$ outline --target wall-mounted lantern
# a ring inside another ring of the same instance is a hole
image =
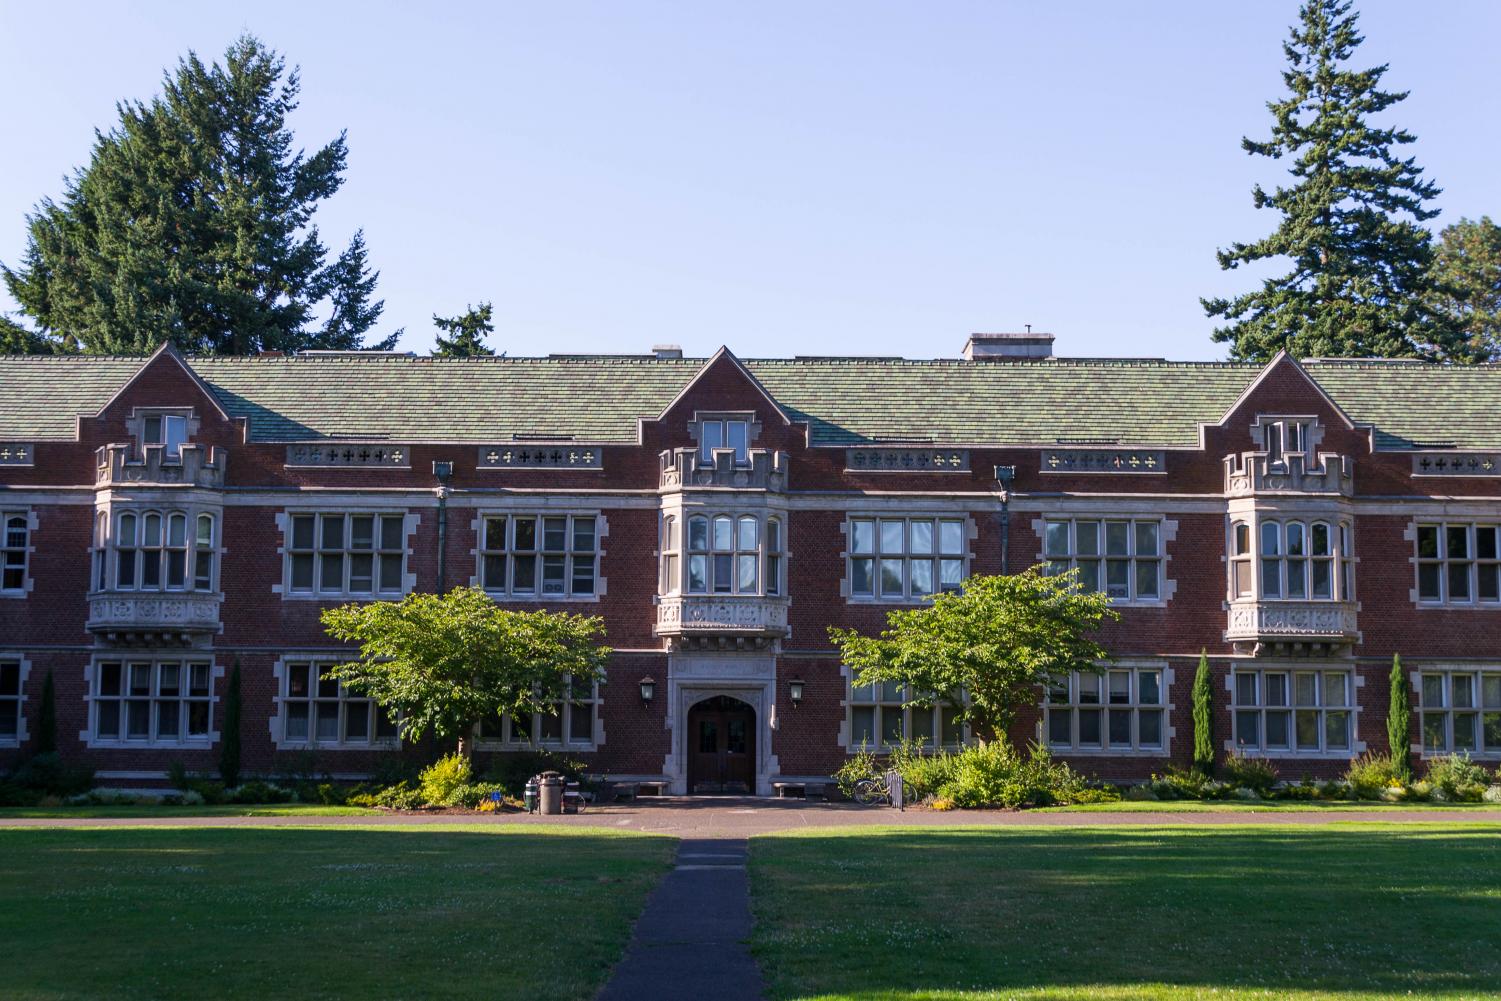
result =
[[[640,682],[640,693],[643,704],[649,704],[653,700],[655,693],[655,684],[654,679],[649,676],[644,676]]]
[[[800,679],[795,678],[789,681],[789,693],[791,702],[795,706],[800,705],[804,696],[804,682]]]

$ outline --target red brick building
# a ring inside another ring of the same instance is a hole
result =
[[[906,735],[952,745],[968,737],[947,712],[903,707],[902,692],[854,690],[826,635],[830,624],[877,630],[886,613],[979,573],[1068,565],[1115,598],[1122,617],[1104,635],[1117,660],[1108,673],[1061,682],[1012,736],[1044,742],[1088,772],[1137,779],[1191,755],[1190,684],[1201,649],[1215,671],[1216,747],[1271,756],[1286,778],[1335,773],[1363,750],[1385,750],[1390,659],[1400,652],[1414,696],[1413,748],[1501,758],[1501,368],[1279,358],[1268,365],[1052,358],[1050,336],[975,335],[960,360],[683,358],[678,354],[450,360],[374,355],[225,358],[10,357],[0,360],[0,767],[27,753],[46,675],[54,677],[61,752],[118,785],[158,783],[171,762],[210,771],[217,760],[227,671],[242,665],[245,767],[269,774],[294,759],[341,777],[365,774],[403,750],[381,711],[319,675],[345,652],[320,629],[319,610],[344,601],[392,598],[471,582],[513,605],[602,614],[614,652],[605,684],[575,693],[556,715],[498,722],[478,736],[481,754],[544,745],[584,756],[598,772],[708,790],[827,776],[853,747]],[[434,463],[453,464],[446,487],[435,478]]]

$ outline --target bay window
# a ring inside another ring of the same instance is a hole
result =
[[[784,542],[781,519],[754,514],[725,512],[710,514],[691,514],[686,517],[686,531],[681,531],[678,516],[664,516],[661,532],[661,593],[761,595],[778,595],[783,593]]]
[[[115,510],[112,520],[102,513],[98,516],[96,526],[94,582],[98,590],[105,590],[112,584],[119,591],[208,591],[213,589],[216,560],[215,515],[204,513],[192,517],[185,511]]]
[[[1233,598],[1244,599],[1255,596],[1259,583],[1259,597],[1266,600],[1317,601],[1352,601],[1354,578],[1352,531],[1350,523],[1318,520],[1262,519],[1256,523],[1256,547],[1254,555],[1251,550],[1251,523],[1244,521],[1232,522],[1230,541],[1230,589]]]

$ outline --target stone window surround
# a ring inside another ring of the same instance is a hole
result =
[[[839,594],[848,605],[904,606],[921,607],[929,602],[929,598],[913,599],[909,598],[893,599],[880,597],[878,585],[872,596],[856,596],[852,594],[851,563],[852,551],[851,524],[852,520],[962,520],[964,524],[964,551],[961,556],[964,565],[961,580],[969,577],[974,559],[974,545],[978,538],[979,530],[976,520],[968,512],[943,512],[931,509],[908,509],[901,507],[894,508],[882,505],[878,507],[843,509],[839,530],[844,539],[839,557],[842,565]],[[938,548],[938,541],[936,537],[933,545]]]
[[[1136,710],[1144,707],[1135,698],[1137,681],[1136,675],[1139,670],[1156,670],[1160,673],[1159,685],[1161,700],[1157,707],[1163,711],[1162,742],[1160,747],[1153,746],[1128,748],[1071,746],[1053,745],[1048,743],[1046,711],[1048,707],[1045,688],[1040,703],[1041,712],[1038,723],[1037,741],[1057,755],[1070,757],[1141,758],[1171,757],[1176,731],[1172,716],[1177,707],[1172,698],[1173,686],[1176,680],[1176,669],[1165,659],[1143,658],[1121,658],[1105,665],[1106,671],[1101,677],[1103,699],[1098,708],[1109,711],[1108,692],[1108,673],[1110,669],[1129,669],[1133,676],[1133,702],[1121,708]],[[1078,702],[1070,702],[1068,708],[1079,708]],[[1107,734],[1102,723],[1102,745]]]
[[[19,663],[19,697],[17,701],[17,709],[18,723],[15,737],[0,739],[0,747],[21,747],[29,738],[25,706],[29,699],[27,692],[27,682],[33,664],[23,653],[0,650],[0,661]]]
[[[319,742],[311,739],[311,732],[308,740],[289,740],[284,737],[286,719],[285,706],[290,700],[286,694],[289,663],[311,663],[318,666],[334,663],[347,663],[351,658],[350,651],[292,651],[281,653],[273,664],[274,694],[274,711],[267,720],[273,746],[278,750],[347,752],[352,751],[376,752],[400,749],[401,738],[376,738],[372,732],[372,739],[365,743]],[[316,693],[310,693],[310,697],[316,700]],[[353,696],[360,699],[364,696]]]
[[[853,742],[853,709],[858,706],[891,705],[879,699],[874,702],[856,702],[853,698],[854,671],[849,665],[841,664],[840,669],[843,691],[840,704],[842,710],[838,735],[839,746],[847,754],[854,754],[861,750],[860,744]],[[973,743],[974,737],[968,721],[962,725],[962,741],[965,746]],[[910,731],[910,711],[904,711],[904,734]],[[887,745],[881,744],[868,750],[881,755]],[[928,743],[924,750],[933,751],[939,749]],[[942,749],[953,749],[958,745],[944,745]]]
[[[130,415],[126,422],[126,429],[136,447],[137,455],[144,455],[145,420],[149,416],[180,416],[186,418],[185,443],[191,443],[200,431],[202,420],[197,417],[194,408],[178,406],[133,407]],[[163,460],[170,463],[176,463],[181,461],[180,455],[175,458],[167,456],[163,451]]]
[[[416,590],[416,574],[412,567],[413,537],[422,520],[420,512],[385,504],[366,505],[355,502],[316,507],[298,506],[285,508],[275,513],[275,523],[280,535],[277,553],[281,567],[281,578],[271,585],[271,592],[280,596],[283,601],[370,601],[400,599]],[[400,592],[327,592],[295,593],[291,591],[291,570],[290,539],[293,516],[322,514],[399,515],[403,516],[403,534],[406,544],[402,551],[403,561],[402,588]]]
[[[1422,723],[1424,708],[1422,701],[1422,676],[1439,674],[1446,675],[1461,674],[1480,675],[1501,673],[1501,662],[1467,662],[1445,661],[1418,664],[1414,666],[1410,661],[1403,664],[1408,671],[1410,690],[1409,700],[1412,714],[1416,717],[1418,726],[1418,739],[1410,744],[1410,751],[1426,760],[1464,752],[1442,751],[1430,754],[1425,750]],[[1468,752],[1476,761],[1494,762],[1501,757],[1501,750],[1483,750]],[[1475,691],[1475,712],[1479,718],[1485,713],[1482,690]],[[1445,706],[1438,710],[1452,717],[1453,707]]]
[[[1147,600],[1111,599],[1111,607],[1132,608],[1160,608],[1166,606],[1176,594],[1177,582],[1170,574],[1172,558],[1168,544],[1176,540],[1180,522],[1163,514],[1156,515],[1104,509],[1098,512],[1069,509],[1056,515],[1046,515],[1032,520],[1031,525],[1037,541],[1037,550],[1032,560],[1033,564],[1046,562],[1045,549],[1045,534],[1047,521],[1113,520],[1134,521],[1157,520],[1159,525],[1160,598]]]
[[[582,516],[595,518],[595,562],[594,593],[589,595],[558,594],[542,595],[539,587],[536,595],[508,595],[493,591],[486,591],[503,603],[598,603],[608,592],[608,582],[604,572],[605,542],[609,533],[609,520],[607,512],[598,508],[576,507],[554,507],[543,503],[532,506],[500,507],[486,506],[475,509],[471,524],[475,545],[468,551],[473,560],[474,572],[469,578],[470,587],[481,587],[485,518],[490,517],[511,517]]]
[[[84,669],[87,727],[79,733],[79,740],[90,748],[133,749],[207,749],[217,743],[221,735],[216,728],[219,682],[225,675],[225,668],[218,663],[212,651],[173,649],[148,649],[100,650],[92,654]],[[119,661],[124,664],[148,660],[154,664],[165,661],[209,663],[209,730],[206,736],[167,741],[128,740],[121,738],[96,738],[96,706],[95,689],[99,663]]]
[[[1365,677],[1356,664],[1348,662],[1321,662],[1317,660],[1288,660],[1253,664],[1233,662],[1224,677],[1225,707],[1230,714],[1231,734],[1223,743],[1223,749],[1228,753],[1249,757],[1275,759],[1348,761],[1365,753],[1368,744],[1360,738],[1360,719],[1363,709],[1358,695],[1365,685]],[[1293,676],[1298,673],[1322,673],[1331,671],[1346,673],[1351,679],[1348,710],[1350,714],[1350,747],[1345,749],[1313,751],[1296,749],[1296,730],[1290,731],[1290,747],[1286,749],[1264,749],[1241,747],[1236,744],[1235,717],[1237,706],[1234,686],[1236,673],[1286,673],[1289,678],[1289,712],[1295,701]]]
[[[1267,413],[1259,413],[1249,426],[1248,431],[1254,447],[1253,451],[1266,452],[1265,429],[1268,425],[1291,422],[1304,424],[1304,440],[1300,442],[1301,450],[1290,454],[1301,454],[1315,460],[1325,435],[1325,429],[1315,414]],[[1284,440],[1283,453],[1288,455]]]
[[[695,410],[688,427],[689,435],[695,444],[694,449],[695,457],[700,454],[701,428],[704,421],[744,421],[747,426],[747,452],[753,449],[763,430],[763,424],[758,419],[755,411],[715,410]],[[727,443],[722,450],[728,451],[730,448]]]
[[[1492,525],[1501,525],[1501,519],[1481,517],[1456,516],[1452,519],[1441,514],[1432,517],[1417,517],[1408,521],[1403,533],[1403,539],[1411,545],[1408,561],[1412,567],[1413,585],[1409,592],[1409,600],[1417,609],[1462,610],[1486,611],[1501,608],[1497,602],[1480,600],[1476,597],[1461,601],[1425,599],[1420,596],[1418,577],[1420,564],[1436,562],[1446,570],[1450,560],[1446,557],[1436,560],[1420,559],[1417,554],[1417,535],[1419,526],[1437,526],[1442,540],[1445,527],[1464,526],[1470,529],[1471,553],[1467,560],[1473,566],[1483,562],[1475,557],[1474,528]],[[1448,594],[1447,573],[1440,573],[1444,592]],[[1472,594],[1478,594],[1478,583],[1472,576]]]
[[[512,720],[508,714],[503,717],[501,740],[482,740],[478,726],[474,732],[474,746],[477,751],[512,751],[555,750],[565,753],[571,750],[580,753],[596,752],[606,742],[602,707],[604,696],[605,680],[595,682],[590,699],[565,699],[556,705],[563,707],[573,704],[589,704],[591,708],[591,733],[588,742],[570,742],[567,738],[571,736],[571,723],[568,711],[560,707],[559,726],[563,739],[556,743],[515,739]]]
[[[1227,579],[1227,601],[1285,602],[1352,602],[1356,600],[1356,563],[1353,515],[1346,510],[1307,512],[1260,507],[1234,513],[1230,517],[1227,532],[1225,561],[1231,572]],[[1285,593],[1268,597],[1264,593],[1263,561],[1277,561],[1279,565],[1279,590],[1285,591],[1287,562],[1290,558],[1303,560],[1308,574],[1304,597],[1291,597]],[[1311,566],[1315,559],[1326,559],[1331,567],[1331,594],[1327,597],[1312,596]],[[1301,524],[1304,530],[1304,556],[1288,557],[1286,540],[1287,526],[1291,524]],[[1330,554],[1326,557],[1312,556],[1313,527],[1319,524],[1329,527]],[[1252,592],[1248,595],[1235,594],[1234,565],[1238,559],[1248,563]],[[1266,523],[1279,525],[1278,554],[1263,555],[1263,527]],[[1249,535],[1247,553],[1237,554],[1235,532],[1238,525],[1245,525]],[[1350,597],[1342,597],[1347,590]]]
[[[26,545],[23,552],[24,556],[23,583],[20,589],[0,589],[0,599],[24,599],[30,594],[36,582],[30,572],[33,561],[32,556],[36,553],[35,536],[39,526],[39,520],[35,508],[18,506],[0,509],[0,533],[4,533],[6,521],[13,516],[23,516],[26,520]]]

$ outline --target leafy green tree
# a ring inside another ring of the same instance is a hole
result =
[[[1213,774],[1215,759],[1213,736],[1212,699],[1212,676],[1206,653],[1201,653],[1191,693],[1193,728],[1193,763],[1195,770],[1206,776]]]
[[[461,357],[492,356],[496,352],[485,343],[484,337],[494,331],[492,319],[492,303],[484,302],[477,307],[467,307],[464,313],[451,318],[433,317],[433,322],[439,330],[433,355],[437,357]]]
[[[1430,306],[1465,341],[1465,354],[1476,360],[1495,360],[1501,357],[1501,227],[1486,216],[1477,221],[1464,218],[1442,230],[1436,246],[1431,274]]]
[[[855,686],[894,681],[909,686],[909,706],[951,705],[983,734],[1005,741],[1019,708],[1036,706],[1039,687],[1072,671],[1101,672],[1109,654],[1090,636],[1103,620],[1118,618],[1105,595],[1082,590],[1075,571],[1054,577],[1035,566],[1018,575],[969,577],[960,592],[937,594],[927,607],[889,611],[886,629],[874,638],[853,630],[830,627],[829,635],[854,673]],[[969,695],[967,706],[956,699],[961,690]]]
[[[1282,218],[1271,236],[1218,251],[1219,266],[1227,270],[1268,259],[1291,259],[1292,271],[1263,280],[1261,288],[1233,298],[1201,299],[1208,315],[1228,321],[1214,332],[1216,342],[1229,342],[1235,359],[1267,361],[1283,348],[1296,356],[1467,358],[1463,344],[1428,305],[1432,237],[1420,224],[1438,214],[1427,205],[1440,192],[1410,157],[1400,158],[1397,149],[1416,140],[1407,130],[1374,126],[1370,120],[1404,99],[1407,93],[1379,89],[1388,65],[1357,71],[1347,64],[1362,40],[1349,0],[1306,0],[1283,48],[1289,66],[1282,75],[1290,94],[1267,105],[1274,119],[1269,140],[1242,139],[1242,147],[1251,155],[1289,161],[1294,183],[1269,193],[1258,184],[1252,191],[1255,208],[1275,210]]]
[[[360,659],[334,667],[332,673],[354,690],[367,695],[396,716],[403,739],[416,740],[431,732],[441,740],[456,740],[459,754],[470,755],[470,736],[477,725],[505,714],[555,714],[566,695],[568,682],[588,684],[601,679],[609,650],[596,642],[604,634],[601,618],[544,611],[521,612],[500,608],[483,590],[464,586],[442,595],[413,593],[401,601],[351,604],[323,611],[322,620],[330,636],[360,645]]]
[[[36,754],[48,754],[57,752],[57,726],[55,692],[53,674],[50,669],[45,676],[38,717],[37,743],[35,748]]]
[[[238,659],[234,663],[227,685],[219,767],[221,778],[225,786],[231,788],[239,786],[241,763],[241,717],[242,705],[241,682],[241,668]]]
[[[1394,655],[1389,681],[1390,687],[1387,727],[1391,759],[1399,777],[1406,781],[1411,780],[1410,731],[1411,712],[1407,686],[1399,655]]]
[[[96,353],[143,353],[168,338],[189,353],[250,354],[267,350],[356,349],[382,313],[360,233],[332,263],[312,219],[319,205],[341,187],[347,154],[344,135],[308,155],[297,147],[286,120],[298,104],[299,72],[248,34],[230,45],[221,64],[206,65],[192,53],[164,76],[163,91],[148,103],[129,101],[118,104],[119,123],[110,132],[97,134],[90,162],[67,181],[61,202],[45,198],[28,218],[28,241],[18,267],[2,267],[8,289],[43,336],[73,336],[85,351]],[[321,311],[330,318],[319,326],[314,315]]]

